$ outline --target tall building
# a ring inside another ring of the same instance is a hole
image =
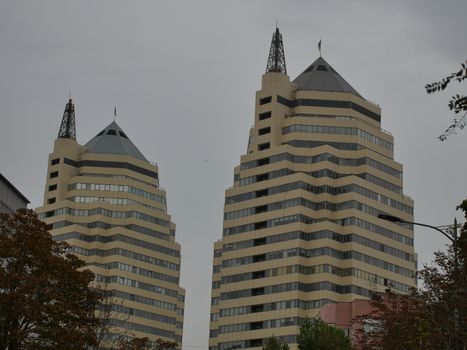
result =
[[[175,226],[167,212],[165,191],[159,187],[158,168],[147,160],[115,121],[111,123],[84,145],[77,144],[74,105],[70,99],[66,106],[58,136],[55,141],[53,151],[49,156],[43,206],[37,209],[40,216],[51,228],[51,233],[56,241],[67,241],[71,246],[71,251],[81,258],[96,275],[97,284],[118,299],[110,305],[112,311],[106,315],[112,328],[106,339],[112,341],[119,335],[133,335],[139,337],[147,337],[152,341],[160,338],[181,343],[182,335],[185,291],[180,286],[180,246],[175,240]]]
[[[26,208],[30,202],[17,188],[0,173],[0,213],[5,213],[10,214],[21,208]]]
[[[376,217],[381,213],[393,215],[411,221],[413,216],[413,201],[403,194],[402,165],[393,160],[393,136],[381,128],[381,110],[377,105],[365,99],[323,58],[319,57],[292,82],[287,74],[282,37],[277,28],[272,40],[266,71],[262,78],[261,90],[256,93],[254,125],[250,130],[248,148],[235,169],[233,187],[226,189],[222,238],[214,244],[214,252],[209,350],[244,349],[259,349],[267,337],[275,335],[288,342],[295,350],[300,321],[304,318],[317,316],[320,309],[325,303],[344,302],[370,297],[371,293],[390,287],[404,294],[415,285],[416,257],[414,252],[412,227],[384,221]]]

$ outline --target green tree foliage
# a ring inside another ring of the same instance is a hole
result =
[[[54,242],[45,225],[32,210],[21,209],[14,215],[0,214],[0,350],[83,350],[95,343],[95,327],[97,323],[95,311],[100,299],[100,295],[88,287],[94,276],[89,270],[77,270],[85,264],[73,254],[67,254],[68,246],[64,243]]]
[[[266,340],[266,344],[263,346],[262,350],[289,350],[289,348],[288,344],[278,339],[277,337],[271,336]]]
[[[455,112],[455,116],[451,124],[439,138],[441,141],[445,141],[449,135],[455,134],[458,129],[462,129],[466,126],[467,110],[467,96],[457,94],[452,97],[448,104],[449,108]],[[428,84],[425,86],[427,94],[438,92],[444,90],[452,81],[456,81],[461,82],[467,78],[467,62],[461,64],[461,69],[457,72],[453,73],[439,81]]]
[[[418,273],[423,283],[419,291],[414,290],[412,295],[400,295],[390,291],[382,295],[377,296],[372,302],[374,310],[371,314],[361,317],[359,322],[370,322],[377,326],[366,330],[362,328],[358,337],[363,349],[398,350],[467,350],[467,225],[464,224],[460,232],[457,247],[451,245],[446,252],[436,251],[434,264],[425,267]],[[467,218],[467,199],[457,208],[462,210]]]
[[[160,338],[153,343],[152,343],[146,338],[130,338],[132,339],[123,340],[118,344],[117,350],[178,350],[179,348],[177,342],[167,341]]]
[[[327,324],[320,319],[305,319],[302,323],[299,336],[298,337],[298,346],[299,350],[351,350],[351,343],[349,337],[346,336],[343,330]]]

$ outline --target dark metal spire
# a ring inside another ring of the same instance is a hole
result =
[[[75,115],[74,106],[71,97],[66,105],[58,135],[58,138],[66,138],[76,140],[76,134]]]
[[[279,31],[279,28],[276,27],[276,30],[272,37],[272,40],[266,69],[266,73],[273,72],[277,72],[287,74],[285,58],[283,43],[282,39],[282,35]]]

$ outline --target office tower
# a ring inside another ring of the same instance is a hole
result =
[[[117,301],[112,303],[109,323],[112,327],[106,339],[111,342],[122,335],[127,336],[147,337],[152,341],[160,338],[181,343],[182,337],[184,302],[184,289],[180,287],[180,246],[175,240],[175,226],[167,212],[165,191],[159,187],[159,167],[149,162],[115,121],[111,123],[83,146],[76,142],[75,114],[74,105],[71,100],[67,103],[53,151],[49,156],[43,206],[37,209],[41,217],[51,228],[51,233],[56,241],[67,241],[71,246],[71,251],[81,258],[96,275],[96,282],[107,294],[111,293]]]
[[[262,78],[261,88],[256,94],[254,125],[250,130],[248,148],[235,169],[233,186],[226,190],[222,238],[214,244],[214,251],[209,350],[244,349],[259,349],[267,337],[274,335],[286,341],[295,349],[301,320],[306,317],[315,317],[325,303],[346,302],[369,297],[373,292],[382,291],[389,287],[406,294],[415,285],[416,257],[414,252],[412,228],[378,219],[378,214],[390,214],[411,221],[413,216],[413,201],[402,193],[402,165],[393,160],[393,136],[381,128],[381,111],[379,106],[365,99],[321,56],[291,82],[287,74],[282,36],[277,28],[272,40],[266,71]]]
[[[11,214],[17,210],[21,208],[26,208],[29,203],[30,203],[28,199],[9,181],[0,173],[0,213],[4,213]]]

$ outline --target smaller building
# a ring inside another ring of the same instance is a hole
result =
[[[16,210],[22,208],[26,208],[30,201],[10,182],[0,173],[0,213],[8,213],[8,214],[16,212]]]
[[[351,302],[341,302],[324,304],[320,311],[318,317],[328,324],[344,330],[344,331],[351,339],[352,345],[358,348],[357,330],[363,327],[362,323],[356,320],[361,316],[370,314],[373,310],[369,299],[357,299]]]

